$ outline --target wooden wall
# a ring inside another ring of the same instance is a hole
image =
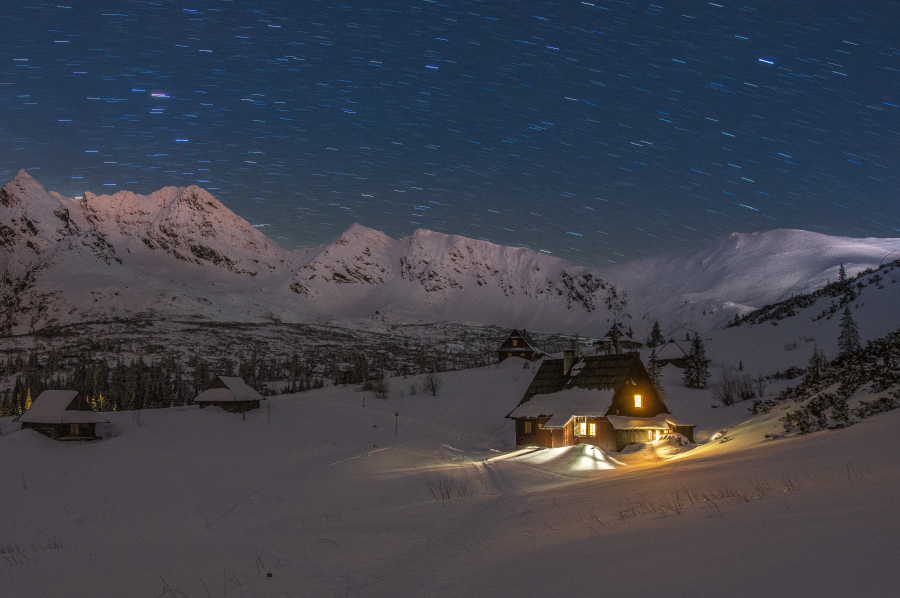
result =
[[[72,436],[69,424],[49,424],[26,422],[22,422],[22,429],[32,429],[50,438],[57,440],[90,440],[99,439],[96,435],[96,423],[83,423],[79,424],[79,433]]]

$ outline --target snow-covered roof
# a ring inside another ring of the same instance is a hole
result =
[[[616,430],[637,429],[669,429],[669,424],[674,426],[681,425],[688,425],[678,421],[669,414],[661,414],[648,418],[638,418],[608,415],[607,418]]]
[[[670,339],[660,350],[656,352],[656,356],[657,360],[665,360],[682,359],[688,356],[686,353],[677,343],[674,339]]]
[[[85,399],[78,396],[79,392],[72,390],[46,390],[39,395],[25,413],[20,416],[17,421],[27,423],[52,424],[92,423],[109,423],[106,419],[91,409],[77,409],[76,398],[87,406]]]
[[[257,401],[265,399],[257,391],[247,385],[240,377],[219,376],[212,382],[209,387],[196,397],[195,402],[224,402]]]
[[[615,393],[614,389],[591,389],[571,388],[550,394],[537,395],[519,405],[508,417],[513,418],[523,418],[552,417],[543,427],[562,427],[573,417],[602,417],[608,409]]]

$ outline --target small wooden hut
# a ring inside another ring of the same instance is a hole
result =
[[[498,361],[501,362],[510,357],[520,357],[529,361],[534,361],[545,355],[537,346],[525,329],[520,333],[517,329],[513,329],[498,349]]]
[[[633,332],[630,327],[627,332],[622,331],[618,323],[614,322],[609,330],[605,335],[603,339],[597,342],[596,346],[598,350],[603,351],[609,354],[614,353],[617,342],[621,351],[630,352],[636,351],[644,345],[633,339]]]
[[[96,423],[107,423],[109,421],[93,410],[87,400],[75,390],[46,390],[40,394],[26,411],[14,420],[22,424],[22,429],[32,429],[55,440],[74,441],[97,440]]]
[[[674,339],[671,339],[655,353],[657,362],[661,367],[666,365],[671,364],[683,369],[687,366],[688,360],[688,355],[678,344]]]
[[[247,385],[241,377],[217,376],[201,394],[197,396],[194,402],[199,405],[201,409],[210,406],[216,406],[233,413],[243,413],[260,407],[260,401],[265,399],[255,390]]]
[[[519,404],[507,417],[516,421],[516,446],[564,447],[579,444],[591,444],[609,452],[618,452],[630,443],[658,439],[662,434],[677,433],[684,435],[692,442],[694,425],[681,423],[672,416],[652,382],[638,353],[576,357],[574,351],[565,351],[563,359],[545,359]]]

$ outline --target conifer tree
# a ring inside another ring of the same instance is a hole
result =
[[[858,328],[854,320],[850,311],[849,306],[846,306],[840,322],[840,333],[838,343],[841,354],[845,355],[855,352],[861,348],[860,338]]]
[[[822,350],[816,345],[814,345],[814,349],[809,361],[805,376],[805,380],[809,382],[814,382],[818,381],[827,364],[827,360]]]
[[[705,357],[705,348],[699,336],[696,332],[691,340],[691,348],[688,358],[688,362],[684,372],[684,382],[686,387],[691,388],[705,388],[710,375],[708,367],[710,361]]]
[[[647,343],[650,348],[655,348],[661,345],[665,342],[661,332],[661,328],[658,321],[655,321],[653,326]]]
[[[655,351],[651,353],[651,354],[648,364],[648,374],[653,384],[662,398],[666,397],[662,382],[662,372]]]

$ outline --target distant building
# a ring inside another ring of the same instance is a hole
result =
[[[514,329],[504,341],[498,349],[498,361],[501,362],[510,357],[519,357],[531,361],[535,361],[545,354],[538,348],[533,340],[524,329],[521,333]]]
[[[588,443],[608,452],[618,452],[630,443],[654,440],[665,434],[676,433],[684,435],[692,442],[694,425],[681,423],[672,416],[652,382],[637,353],[590,356],[576,359],[574,351],[566,351],[563,359],[544,360],[519,404],[507,417],[516,421],[516,446],[561,447]]]
[[[688,362],[688,355],[678,344],[674,339],[670,339],[667,343],[657,350],[655,354],[657,362],[661,367],[670,363],[682,369],[686,367]]]
[[[243,413],[260,407],[260,401],[265,399],[255,390],[247,385],[241,377],[217,376],[201,394],[197,396],[194,402],[199,405],[201,409],[210,406],[216,406],[233,413]]]
[[[94,411],[84,397],[74,390],[46,390],[40,394],[26,411],[14,420],[22,423],[22,429],[32,429],[55,440],[71,441],[97,440],[96,423],[109,423],[106,419]]]
[[[632,352],[636,351],[644,345],[633,339],[633,331],[629,328],[628,332],[623,332],[620,328],[617,322],[614,322],[611,327],[602,340],[596,343],[597,350],[609,354],[614,352],[615,342],[617,338],[621,352]]]

